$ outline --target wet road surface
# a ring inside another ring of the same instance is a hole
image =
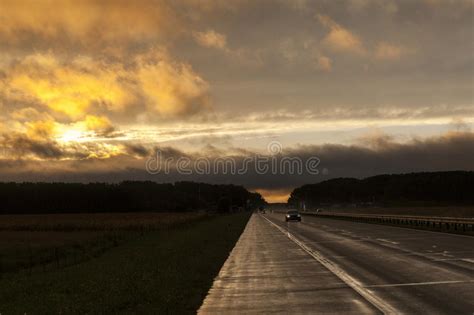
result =
[[[474,314],[474,237],[346,221],[304,216],[302,222],[285,222],[283,213],[275,213],[263,215],[253,215],[239,241],[221,270],[199,312],[203,314],[230,313],[305,313],[362,314],[385,313],[410,314]]]

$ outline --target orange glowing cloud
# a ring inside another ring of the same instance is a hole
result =
[[[24,0],[20,1],[12,0],[0,1],[0,39],[14,43],[33,38],[40,37],[47,40],[52,40],[61,38],[67,40],[73,38],[77,44],[82,44],[86,46],[95,45],[105,42],[130,41],[155,39],[181,31],[181,24],[178,20],[177,12],[165,1],[149,1],[145,0],[127,1],[109,1],[87,0],[82,1],[64,0],[50,0],[46,1]]]
[[[201,45],[207,47],[215,48],[225,50],[227,49],[227,43],[226,36],[217,32],[213,30],[209,30],[205,32],[194,32],[194,37],[197,42]]]
[[[51,53],[37,53],[14,59],[0,67],[0,72],[5,77],[1,80],[0,103],[6,105],[0,118],[5,121],[2,139],[4,147],[8,149],[9,155],[33,156],[37,158],[106,158],[127,152],[124,146],[107,142],[105,138],[111,137],[124,121],[132,124],[146,115],[156,121],[163,119],[176,119],[195,114],[210,108],[209,84],[195,72],[189,64],[175,61],[160,48],[136,55],[125,63],[118,60],[111,61],[84,55],[68,57]]]
[[[78,57],[72,60],[63,61],[51,54],[37,54],[31,55],[18,63],[13,63],[4,70],[7,75],[5,91],[10,100],[22,103],[27,107],[39,108],[35,104],[43,105],[43,109],[49,109],[52,115],[71,121],[84,120],[88,115],[96,113],[122,113],[127,114],[127,108],[134,106],[141,106],[163,116],[172,117],[196,113],[203,109],[209,108],[210,100],[207,82],[192,70],[190,65],[177,62],[161,53],[150,52],[144,58],[141,54],[136,58],[133,65],[126,68],[123,64],[92,60],[84,57]]]
[[[323,44],[330,49],[337,52],[347,52],[359,54],[364,54],[365,52],[362,42],[359,37],[337,23],[328,16],[319,14],[318,13],[317,17],[320,23],[325,27],[329,29],[329,32],[323,40]]]
[[[404,55],[405,55],[410,52],[408,49],[400,45],[398,45],[386,42],[382,42],[378,43],[375,49],[375,56],[377,59],[384,60],[398,60]]]
[[[51,138],[54,134],[56,129],[55,122],[51,120],[46,120],[48,121],[40,121],[30,122],[26,123],[26,135],[31,139],[47,139]]]
[[[114,64],[105,69],[100,65],[96,65],[91,60],[90,69],[83,69],[72,63],[62,62],[51,54],[35,54],[27,57],[18,64],[14,64],[6,70],[8,76],[7,85],[10,94],[26,103],[36,102],[41,104],[58,114],[62,114],[73,120],[82,119],[95,103],[106,107],[110,110],[121,110],[129,99],[126,89],[117,80],[121,70]]]

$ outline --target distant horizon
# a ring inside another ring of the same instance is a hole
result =
[[[250,189],[242,185],[237,185],[243,187],[251,192],[256,192],[262,195],[266,202],[270,204],[286,204],[291,193],[294,190],[305,185],[317,184],[328,180],[341,179],[345,178],[349,179],[352,178],[361,180],[372,177],[388,175],[403,175],[429,173],[454,173],[459,172],[474,173],[474,171],[454,170],[449,170],[445,171],[429,171],[401,173],[384,173],[363,177],[338,177],[330,178],[293,187],[286,190],[277,191],[276,195],[274,190],[267,191],[260,189]],[[198,184],[205,184],[214,185],[227,184],[236,185],[230,182],[226,183],[221,183],[201,181],[179,180],[171,182],[161,182],[150,180],[139,181],[135,180],[126,180],[122,180],[113,182],[87,181],[6,181],[0,180],[0,183],[48,183],[55,184],[53,183],[78,184],[93,184],[97,183],[102,184],[119,184],[123,182],[146,182],[148,181],[159,184],[175,184],[179,182],[190,182]]]

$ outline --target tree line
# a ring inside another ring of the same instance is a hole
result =
[[[329,205],[356,204],[360,206],[426,206],[449,205],[474,205],[474,171],[451,171],[449,172],[429,172],[402,174],[380,175],[363,179],[347,178],[337,178],[314,184],[305,185],[295,189],[291,194],[288,202],[291,206],[301,208],[303,204],[308,208]]]
[[[222,212],[256,208],[265,202],[260,194],[247,191],[244,187],[232,185],[215,185],[202,183],[188,182],[165,183],[126,181],[118,184],[104,183],[90,183],[86,184],[76,183],[0,183],[0,214],[10,214],[21,213],[25,214],[48,213],[134,212],[143,211],[172,212],[204,210],[210,210]]]

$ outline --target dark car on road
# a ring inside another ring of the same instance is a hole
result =
[[[291,221],[297,221],[301,222],[301,216],[298,211],[292,210],[288,211],[287,212],[285,218],[286,222]]]

